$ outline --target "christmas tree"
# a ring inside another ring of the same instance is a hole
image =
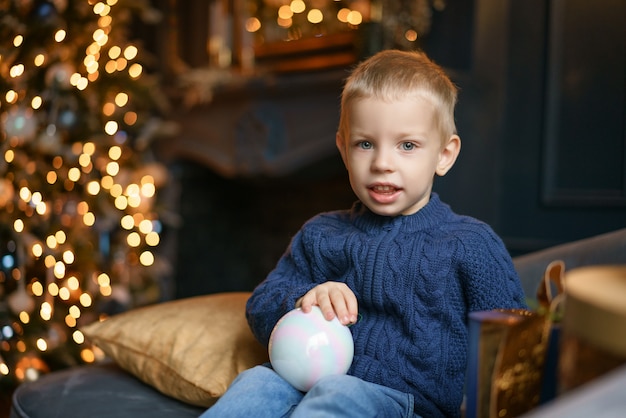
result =
[[[160,95],[157,83],[142,64],[147,56],[129,39],[129,26],[139,18],[154,18],[156,14],[145,1],[89,0],[0,0],[0,380],[0,384],[18,384],[51,370],[98,359],[99,351],[85,342],[79,327],[103,316],[160,300],[160,261],[155,255],[162,227],[156,201],[157,189],[167,181],[167,170],[154,158],[151,145],[164,126],[162,117],[166,102]]]

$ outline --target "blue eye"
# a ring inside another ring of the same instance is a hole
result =
[[[411,142],[404,142],[402,145],[402,149],[407,151],[412,150],[415,148],[415,144]]]
[[[371,149],[372,147],[372,146],[371,142],[367,141],[362,141],[358,144],[360,148],[365,149]]]

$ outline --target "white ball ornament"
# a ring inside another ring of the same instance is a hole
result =
[[[346,374],[352,362],[354,353],[354,345],[351,332],[347,326],[341,324],[336,317],[329,321],[324,317],[322,311],[315,305],[310,312],[305,313],[299,308],[289,312],[280,319],[272,331],[269,342],[269,356],[272,366],[276,372],[298,390],[306,392],[324,376]]]

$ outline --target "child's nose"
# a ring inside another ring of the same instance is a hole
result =
[[[394,167],[393,157],[391,152],[383,150],[377,150],[377,151],[372,162],[372,169],[375,171],[392,171]]]

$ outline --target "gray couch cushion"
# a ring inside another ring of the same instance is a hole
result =
[[[147,418],[175,418],[198,417],[205,409],[188,405],[159,393],[154,389],[138,380],[112,363],[82,366],[45,375],[37,381],[20,385],[14,394],[10,418],[116,418],[120,417]]]
[[[626,264],[626,228],[619,230],[572,242],[552,247],[525,255],[519,256],[514,258],[515,267],[520,277],[523,289],[526,295],[531,298],[535,297],[537,288],[549,263],[555,260],[562,260],[565,264],[565,271],[578,267],[602,264]]]

